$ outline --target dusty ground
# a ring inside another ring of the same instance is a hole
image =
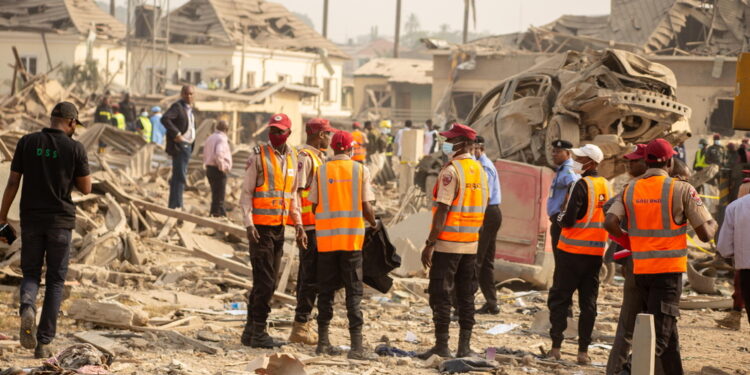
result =
[[[137,333],[133,337],[116,339],[132,350],[132,357],[119,357],[110,368],[116,374],[242,374],[246,363],[270,350],[256,350],[243,347],[238,343],[244,317],[202,315],[206,325],[202,329],[216,332],[223,341],[214,344],[223,350],[216,355],[194,352],[192,348],[175,346],[150,334]],[[684,311],[679,323],[684,364],[688,373],[700,373],[702,366],[711,365],[722,369],[730,373],[747,374],[750,364],[750,328],[745,320],[741,331],[737,332],[716,328],[713,319],[723,316],[723,312],[706,310]],[[387,337],[392,345],[402,349],[418,351],[426,349],[432,344],[431,314],[425,301],[414,294],[405,299],[402,291],[389,294],[391,302],[376,301],[371,293],[364,306],[366,321],[365,335],[367,344],[373,348]],[[538,354],[540,344],[549,349],[549,338],[529,332],[534,317],[529,313],[545,309],[545,294],[522,298],[526,307],[519,307],[516,299],[508,298],[499,316],[479,315],[473,347],[478,351],[494,346]],[[324,364],[307,365],[308,374],[434,374],[438,371],[419,360],[404,358],[381,358],[377,361],[365,363],[347,361],[344,356],[328,358]],[[590,350],[595,366],[574,366],[576,342],[568,339],[563,346],[564,359],[561,363],[554,365],[511,363],[502,364],[498,373],[516,374],[529,373],[602,374],[609,350],[595,347]],[[609,285],[600,294],[597,330],[602,337],[594,343],[610,343],[616,324],[620,294],[617,285]],[[19,321],[16,315],[17,304],[12,293],[7,291],[0,294],[0,333],[17,338]],[[32,352],[16,346],[6,346],[0,355],[0,368],[37,366],[41,361],[32,358]],[[57,349],[76,342],[71,333],[94,328],[90,323],[76,322],[64,316],[60,320],[59,334],[54,344]],[[273,310],[272,317],[280,326],[271,329],[272,334],[284,337],[291,331],[288,325],[293,316],[293,307],[288,305]],[[337,304],[332,340],[335,345],[349,345],[344,307]],[[484,332],[499,323],[512,323],[521,325],[509,333],[493,336]],[[291,345],[285,348],[286,352],[314,356],[314,346]],[[66,303],[90,292],[90,288],[78,287],[73,289],[72,296]],[[411,343],[405,341],[407,330],[415,333],[420,343]],[[452,327],[451,348],[456,349],[457,327]],[[131,333],[103,328],[102,333]],[[157,308],[147,312],[153,316],[160,313]],[[511,292],[503,289],[500,295],[509,296]],[[195,332],[186,332],[188,336],[195,336]]]

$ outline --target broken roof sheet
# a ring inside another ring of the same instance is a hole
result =
[[[192,0],[170,13],[170,39],[173,43],[202,44],[241,45],[244,41],[248,46],[308,52],[315,52],[319,49],[325,49],[329,56],[348,58],[335,44],[321,35],[287,10],[283,5],[259,0]],[[248,29],[243,39],[243,28]]]
[[[407,83],[423,85],[428,85],[432,84],[432,76],[428,73],[432,72],[433,64],[431,60],[408,59],[384,58],[372,59],[354,72],[354,76],[374,76],[387,77],[389,82],[396,83]]]
[[[29,31],[43,31],[72,34],[88,35],[89,31],[93,28],[98,38],[121,39],[125,37],[126,27],[110,15],[103,11],[91,0],[2,0],[0,4],[0,30]]]

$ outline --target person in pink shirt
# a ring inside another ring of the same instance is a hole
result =
[[[203,151],[203,160],[206,170],[206,175],[210,185],[212,194],[212,199],[210,211],[211,216],[218,217],[222,217],[226,216],[226,212],[224,204],[226,189],[227,175],[232,166],[232,156],[231,151],[226,133],[228,129],[228,123],[221,119],[216,126],[214,133],[208,137],[204,144]]]

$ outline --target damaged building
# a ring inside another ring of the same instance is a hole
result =
[[[529,28],[526,32],[482,38],[464,45],[440,48],[437,43],[424,43],[433,48],[434,64],[432,106],[437,118],[442,120],[465,119],[484,94],[516,74],[523,74],[528,68],[561,53],[569,51],[581,52],[614,49],[634,53],[666,67],[673,73],[676,80],[675,93],[676,101],[692,109],[689,123],[693,134],[701,135],[716,132],[731,136],[734,132],[731,128],[731,118],[734,93],[736,55],[747,50],[750,33],[750,3],[740,0],[611,0],[611,14],[600,16],[586,16],[566,15],[546,25]],[[697,136],[689,142],[697,142]]]

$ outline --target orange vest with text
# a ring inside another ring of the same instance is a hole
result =
[[[296,166],[295,159],[292,153],[282,156],[286,158],[286,169],[282,170],[281,164],[275,155],[271,145],[262,145],[259,150],[259,159],[263,172],[263,184],[255,188],[253,199],[253,224],[272,226],[282,225],[287,222],[291,206],[291,202],[295,189],[294,171]]]
[[[364,162],[366,157],[366,149],[365,145],[366,141],[366,134],[358,130],[356,130],[351,133],[353,138],[356,143],[353,148],[353,155],[351,159],[355,161],[360,161]]]
[[[675,180],[665,176],[652,176],[631,183],[624,193],[623,199],[626,209],[628,232],[630,239],[635,274],[683,273],[687,271],[687,245],[686,224],[679,225],[675,223],[672,213],[672,206]]]
[[[320,166],[317,177],[318,189],[318,202],[315,213],[315,227],[318,252],[347,251],[361,251],[364,242],[365,228],[362,199],[363,189],[363,165],[352,160],[335,160],[327,162]]]
[[[302,224],[306,226],[315,224],[315,215],[313,211],[313,203],[309,200],[310,188],[309,186],[300,192],[300,208]],[[312,161],[312,168],[311,172],[312,176],[316,176],[319,168],[322,162],[313,150],[303,148],[298,152],[308,154]],[[288,216],[287,225],[294,225],[292,218]],[[307,176],[299,176],[300,180],[304,178],[307,182]]]
[[[458,184],[459,190],[450,207],[443,231],[438,235],[438,239],[444,241],[466,243],[477,242],[479,238],[479,231],[483,223],[485,210],[488,202],[489,195],[487,178],[481,164],[472,158],[452,160],[452,165],[456,168],[459,179]],[[436,199],[438,187],[436,182],[433,192],[433,198]],[[433,216],[437,209],[438,204],[436,201],[433,206]]]
[[[587,212],[583,217],[575,222],[573,227],[562,229],[558,244],[558,248],[569,253],[598,256],[603,256],[607,245],[608,234],[604,228],[605,214],[602,206],[610,199],[611,191],[608,183],[606,179],[602,177],[593,177],[589,176],[583,178],[587,186],[588,195]]]

